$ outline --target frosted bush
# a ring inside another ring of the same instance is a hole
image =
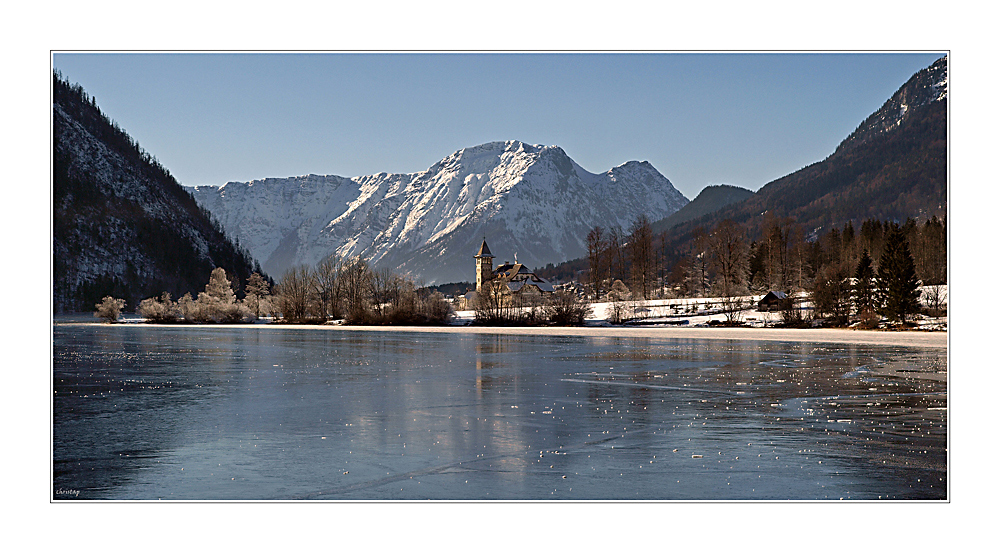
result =
[[[181,314],[177,304],[171,301],[170,293],[164,292],[160,298],[148,298],[141,301],[138,307],[138,313],[144,318],[151,322],[158,323],[170,323],[177,322],[181,316]]]
[[[105,296],[100,303],[94,305],[96,309],[94,316],[99,318],[108,323],[116,322],[119,317],[121,310],[125,307],[126,303],[124,299],[117,299],[110,296]]]

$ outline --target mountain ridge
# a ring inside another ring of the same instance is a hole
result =
[[[657,231],[667,230],[663,247],[669,266],[687,254],[693,237],[698,229],[707,231],[723,220],[730,219],[746,227],[752,240],[758,237],[768,217],[791,217],[811,238],[853,220],[855,227],[867,219],[904,221],[908,217],[925,220],[935,216],[943,220],[947,215],[948,60],[946,55],[911,76],[880,108],[867,117],[825,158],[766,184],[745,199],[679,223],[675,219],[698,206],[698,197],[682,210],[653,224]],[[581,260],[575,259],[553,268],[547,274],[572,274],[571,268],[581,266]]]
[[[761,227],[766,217],[790,217],[810,235],[815,235],[825,229],[840,227],[848,221],[858,222],[868,219],[903,221],[908,217],[928,219],[932,216],[943,218],[947,213],[947,57],[943,57],[913,75],[878,110],[868,117],[826,158],[766,184],[746,200],[725,206],[715,212],[675,226],[668,246],[679,256],[695,227],[710,228],[723,219],[730,219],[748,226],[752,234]]]
[[[673,214],[661,220],[652,223],[651,227],[654,234],[664,232],[680,224],[715,212],[731,204],[739,202],[753,196],[754,192],[748,189],[732,185],[721,184],[705,186],[691,202]]]
[[[466,262],[485,234],[504,256],[517,254],[523,263],[539,266],[580,255],[585,250],[583,240],[590,225],[627,225],[641,212],[663,218],[689,202],[649,162],[629,161],[600,174],[590,173],[574,162],[562,148],[512,140],[490,142],[457,150],[423,171],[403,174],[381,173],[350,178],[331,175],[276,178],[195,187],[194,196],[255,254],[268,272],[278,275],[293,264],[313,264],[330,254],[342,257],[363,256],[373,263],[399,270],[430,283],[468,280],[472,265]]]

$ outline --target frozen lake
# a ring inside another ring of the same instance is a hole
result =
[[[137,500],[702,500],[947,499],[947,351],[943,349],[835,344],[635,337],[608,337],[358,331],[326,328],[292,329],[262,325],[248,328],[59,324],[53,326],[53,498]]]

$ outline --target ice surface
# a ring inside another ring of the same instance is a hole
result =
[[[79,490],[79,496],[57,496],[61,499],[363,500],[424,499],[657,499],[942,499],[947,497],[946,383],[917,377],[916,372],[935,373],[947,367],[945,350],[842,344],[657,338],[639,335],[571,336],[453,332],[363,332],[339,328],[213,327],[69,324],[54,326],[53,488]],[[875,368],[861,377],[843,377],[860,366]]]

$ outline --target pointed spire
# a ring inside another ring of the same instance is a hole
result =
[[[484,237],[482,245],[478,252],[474,257],[477,258],[493,258],[494,256],[492,255]]]

